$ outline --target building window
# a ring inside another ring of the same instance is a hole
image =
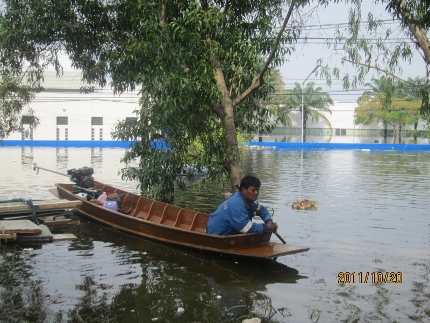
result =
[[[31,140],[33,140],[33,127],[31,126],[26,130],[23,125],[21,130],[22,140],[24,140],[28,137]]]
[[[68,117],[57,117],[57,125],[68,125]]]
[[[56,130],[56,140],[60,140],[60,130],[58,127]]]
[[[96,126],[102,126],[103,124],[103,117],[92,117],[91,120],[91,125]]]
[[[33,126],[36,122],[36,121],[34,116],[22,116],[21,123],[22,121],[22,127],[21,131],[22,135],[22,140],[25,140],[26,137],[29,137],[30,140],[33,140]]]
[[[335,135],[338,136],[346,136],[346,129],[335,129]]]
[[[92,117],[91,120],[91,126],[92,124],[91,131],[91,139],[92,141],[96,140],[96,132],[98,132],[98,135],[100,142],[103,138],[103,127],[102,129],[103,123],[103,117]]]
[[[22,116],[22,124],[25,125],[23,124],[29,125],[33,125],[35,122],[35,117],[33,116]]]
[[[68,140],[68,128],[65,128],[65,140]]]
[[[136,124],[137,122],[137,117],[126,117],[126,122],[132,124]]]

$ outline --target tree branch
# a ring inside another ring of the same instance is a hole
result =
[[[163,24],[167,22],[167,12],[165,4],[163,4],[161,10],[161,11],[156,12],[158,19],[160,24]]]
[[[428,88],[427,90],[425,87],[420,86],[417,84],[404,79],[394,74],[375,65],[372,65],[364,63],[352,61],[353,60],[344,59],[344,60],[353,64],[369,68],[375,69],[378,71],[395,78],[412,86],[417,87],[418,87],[428,93],[430,92]]]
[[[225,14],[223,15],[227,14],[228,10],[230,9],[230,5],[228,0],[226,0],[224,6],[223,14]]]
[[[219,104],[211,100],[210,105],[211,108],[220,118],[221,119],[224,113],[223,110],[222,105]]]
[[[210,64],[214,70],[214,76],[216,81],[217,87],[220,92],[222,96],[222,102],[231,101],[228,90],[225,80],[220,61],[218,57],[211,56],[210,59]],[[222,121],[224,118],[224,110],[222,106],[213,102],[212,101],[210,105],[213,110],[220,118]]]
[[[288,22],[294,9],[296,4],[296,0],[292,0],[289,10],[279,31],[274,44],[271,51],[259,73],[253,80],[251,86],[239,95],[233,102],[233,106],[236,106],[238,104],[255,90],[262,86],[264,83],[264,75],[272,61],[275,55],[279,45],[280,40]]]
[[[426,65],[430,65],[430,44],[425,33],[421,27],[417,24],[405,0],[397,0],[397,5],[399,12],[403,17],[404,21],[407,25],[410,31],[415,38],[417,46],[421,48],[423,52]]]

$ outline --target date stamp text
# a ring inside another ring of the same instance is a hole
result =
[[[387,283],[394,284],[398,284],[402,283],[402,272],[338,272],[338,284],[364,283],[383,284]]]

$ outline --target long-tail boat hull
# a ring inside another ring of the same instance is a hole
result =
[[[271,234],[243,234],[224,236],[215,235],[206,233],[206,227],[209,215],[205,213],[198,212],[161,202],[121,190],[96,181],[94,188],[101,189],[105,192],[115,193],[123,196],[123,205],[128,207],[127,214],[104,207],[95,201],[79,195],[80,190],[73,184],[56,184],[59,198],[70,200],[82,200],[82,204],[76,206],[77,210],[84,215],[102,223],[139,236],[181,246],[234,256],[261,258],[271,258],[308,251],[308,247],[296,246],[270,241]]]

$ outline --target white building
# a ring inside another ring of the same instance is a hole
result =
[[[309,118],[306,125],[306,142],[312,142],[339,143],[371,143],[378,142],[383,143],[383,124],[375,122],[369,125],[354,125],[354,113],[357,103],[353,102],[335,102],[329,107],[332,113],[326,112],[320,112],[330,121],[331,127],[320,118],[318,122]],[[292,127],[288,128],[280,126],[268,136],[263,136],[263,141],[270,141],[301,142],[302,123],[300,111],[290,112],[293,123]],[[407,143],[413,140],[413,137],[409,134],[409,130],[413,130],[413,125],[405,125],[402,130],[402,139],[403,143]],[[393,135],[393,130],[391,126],[388,126],[387,133],[387,143],[392,143]],[[418,138],[418,143],[428,143],[427,139]],[[420,120],[418,124],[418,130],[423,130],[423,124]],[[253,140],[258,141],[258,134]]]
[[[63,77],[57,77],[54,71],[46,71],[43,86],[46,90],[39,93],[30,105],[41,122],[32,132],[31,138],[26,140],[100,140],[108,141],[112,140],[111,133],[119,119],[137,118],[133,111],[138,109],[139,105],[138,91],[123,94],[114,96],[112,90],[108,89],[97,90],[89,94],[82,94],[80,90],[82,84],[80,71],[65,71]],[[14,133],[6,140],[23,140],[21,133]]]
[[[64,71],[63,77],[57,77],[54,71],[45,72],[44,90],[29,104],[40,121],[39,126],[33,130],[30,138],[24,139],[22,133],[15,132],[5,140],[51,140],[98,141],[112,141],[111,133],[119,120],[136,117],[133,111],[139,109],[139,91],[130,92],[115,96],[111,89],[101,89],[89,94],[82,94],[80,90],[82,84],[81,71]],[[333,113],[321,112],[329,119],[332,128],[321,120],[317,123],[309,118],[307,123],[306,142],[345,143],[363,143],[384,142],[382,124],[374,124],[366,126],[355,126],[354,121],[354,110],[357,104],[350,102],[336,102],[329,108]],[[300,111],[290,113],[294,125],[290,128],[280,126],[268,136],[255,135],[254,140],[286,142],[301,142],[301,116]],[[410,142],[413,138],[408,134],[408,130],[412,130],[413,125],[407,125],[403,128],[402,135],[404,144]],[[392,142],[393,130],[388,128],[387,139],[388,144]],[[428,141],[419,138],[417,143],[428,143]],[[424,126],[420,123],[417,129],[422,130]],[[29,126],[24,124],[24,129]]]

